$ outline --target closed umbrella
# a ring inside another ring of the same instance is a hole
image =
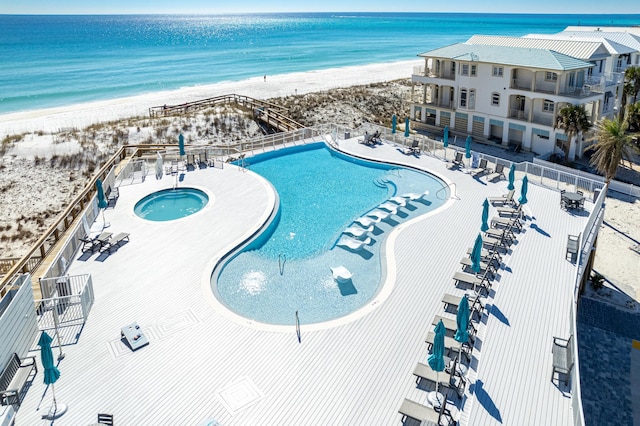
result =
[[[509,181],[507,189],[509,190],[513,190],[515,189],[514,185],[515,173],[515,163],[512,163],[510,169],[508,176],[508,179]]]
[[[481,230],[482,232],[486,232],[489,228],[488,222],[489,208],[489,203],[487,199],[485,197],[485,201],[483,203],[482,221]]]
[[[156,179],[162,179],[163,175],[163,161],[162,157],[160,153],[157,153],[157,158],[155,163],[155,167]]]
[[[394,114],[392,117],[392,128],[391,133],[394,134],[396,133],[397,121],[397,116]]]
[[[405,131],[404,135],[405,137],[409,137],[410,131],[410,121],[408,117],[405,120]]]
[[[436,407],[440,407],[444,400],[444,396],[438,393],[438,384],[439,382],[438,373],[444,371],[445,367],[444,354],[445,349],[444,340],[446,329],[441,319],[434,329],[435,334],[432,349],[432,353],[428,358],[428,364],[436,373],[436,391],[428,394],[428,399],[432,406]]]
[[[526,175],[522,178],[521,195],[518,201],[521,204],[526,204],[528,201],[526,196],[527,192],[528,184],[528,179]]]
[[[446,159],[446,153],[448,145],[449,131],[448,125],[444,127],[443,138],[444,157],[445,161]]]
[[[53,400],[53,404],[49,410],[48,414],[44,415],[43,418],[50,420],[56,419],[64,414],[67,410],[67,406],[63,404],[58,405],[55,396],[54,384],[60,376],[60,372],[54,363],[53,353],[51,347],[52,338],[45,332],[42,333],[38,343],[40,347],[41,360],[44,371],[44,383],[47,385],[51,385]]]
[[[184,137],[181,133],[179,136],[179,154],[181,157],[185,155]]]
[[[481,256],[483,241],[481,235],[482,234],[478,234],[471,252],[471,261],[472,263],[471,268],[475,273],[479,273],[481,269],[480,265],[481,261]],[[475,290],[475,283],[474,285],[474,292]]]
[[[98,208],[102,209],[103,223],[103,228],[105,228],[109,225],[106,222],[104,212],[106,208],[108,205],[105,195],[102,182],[99,178],[96,181],[97,194]]]
[[[467,137],[465,143],[465,158],[469,159],[467,167],[469,167],[471,160],[470,162],[471,155],[472,157],[471,151],[471,147],[472,139],[470,135],[468,136]]]
[[[461,358],[462,344],[468,342],[469,338],[468,327],[469,329],[469,320],[470,316],[468,300],[466,293],[461,300],[458,309],[456,316],[456,321],[457,329],[454,338],[457,342],[461,343],[458,355],[458,360],[457,365],[462,367],[461,362]],[[463,369],[461,368],[455,368],[464,374]]]

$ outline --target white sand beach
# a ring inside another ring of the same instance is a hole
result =
[[[233,93],[262,99],[319,92],[339,88],[410,78],[414,67],[423,63],[419,60],[268,76],[265,81],[262,76],[239,82],[229,82],[78,105],[0,115],[0,137],[25,133],[32,134],[7,149],[0,162],[0,227],[2,246],[0,257],[22,256],[29,248],[27,241],[34,242],[84,184],[79,171],[70,166],[66,170],[50,167],[46,161],[34,161],[38,157],[45,160],[57,155],[82,151],[81,141],[55,141],[51,134],[65,128],[84,128],[92,124],[117,120],[135,116],[147,116],[149,106],[170,105]],[[629,197],[609,197],[607,201],[606,217],[598,246],[595,269],[633,298],[640,301],[640,223],[640,201]],[[33,194],[45,194],[37,198]]]

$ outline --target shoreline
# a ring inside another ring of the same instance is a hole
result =
[[[261,76],[233,82],[224,82],[149,93],[127,97],[50,108],[0,114],[0,137],[16,134],[29,133],[38,131],[55,132],[63,128],[83,128],[99,122],[106,122],[140,116],[147,116],[150,107],[167,104],[172,105],[228,94],[238,94],[261,99],[304,94],[338,88],[397,80],[411,77],[414,66],[419,66],[424,62],[420,59],[342,67],[274,75]]]

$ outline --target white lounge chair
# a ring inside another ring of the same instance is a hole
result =
[[[362,216],[354,221],[354,223],[356,223],[362,226],[363,227],[367,228],[380,222],[380,219],[378,219],[366,216]]]
[[[429,193],[429,191],[427,189],[426,191],[420,194],[416,193],[407,193],[400,196],[402,197],[409,200],[410,201],[414,201],[425,197],[430,194]]]
[[[368,213],[367,212],[367,216],[377,219],[378,222],[382,220],[384,220],[388,218],[392,215],[397,213],[397,209],[396,211],[394,211],[374,210]]]
[[[342,236],[336,245],[350,250],[355,251],[361,250],[364,246],[368,245],[373,241],[369,236],[363,240],[358,240],[350,237]]]
[[[492,197],[488,197],[487,200],[494,206],[496,202],[502,205],[510,204],[514,204],[515,202],[513,198],[514,196],[515,190],[509,190],[507,194],[500,196]]]
[[[343,266],[337,266],[339,267],[334,267],[330,268],[334,279],[339,282],[343,282],[351,280],[352,276],[352,273],[347,269]]]
[[[406,206],[407,202],[407,199],[404,197],[400,196],[396,196],[389,199],[389,202],[393,203],[400,207],[402,207]]]
[[[392,202],[386,202],[378,206],[378,209],[384,210],[393,213],[391,214],[396,214],[399,207],[401,207],[397,204]]]
[[[352,226],[348,228],[343,231],[343,234],[347,234],[359,239],[366,236],[369,232],[373,231],[374,227],[373,225],[372,225],[368,227]]]

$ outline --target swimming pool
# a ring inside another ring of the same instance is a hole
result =
[[[206,193],[198,189],[192,188],[175,188],[158,191],[148,195],[135,204],[134,210],[135,214],[144,219],[154,221],[169,221],[185,217],[193,214],[201,210],[208,203],[209,199]]]
[[[370,243],[361,250],[351,251],[335,244],[343,239],[342,232],[359,218],[394,196],[409,193],[421,194],[428,190],[432,195],[445,186],[441,180],[429,174],[404,168],[357,159],[337,152],[320,143],[286,149],[249,158],[249,169],[265,177],[277,190],[280,200],[280,208],[276,218],[267,229],[241,252],[231,258],[212,279],[211,285],[219,301],[232,311],[244,317],[267,324],[290,325],[295,324],[295,311],[299,312],[300,322],[304,324],[324,322],[347,315],[363,306],[376,295],[380,285],[382,272],[379,252],[382,241],[391,230],[400,223],[435,209],[444,204],[449,195],[443,192],[442,199],[431,196],[412,201],[389,220],[379,222],[369,234]],[[354,275],[350,282],[337,283],[332,276],[331,267],[344,266]]]

